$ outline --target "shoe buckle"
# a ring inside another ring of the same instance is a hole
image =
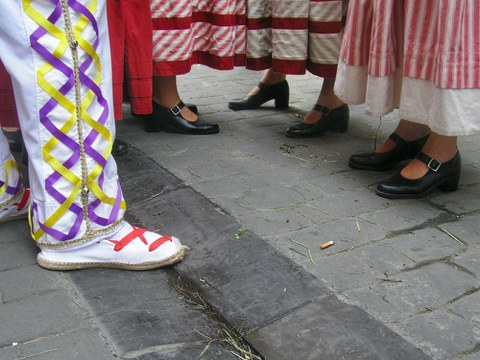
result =
[[[331,109],[325,106],[319,105],[320,104],[315,104],[313,108],[314,111],[318,111],[319,112],[324,116],[328,116],[331,111]]]
[[[430,158],[429,163],[428,161],[427,167],[433,171],[436,172],[438,171],[442,164],[437,160],[433,158]]]
[[[179,115],[181,112],[182,108],[177,105],[176,105],[169,109],[174,115],[175,116]]]

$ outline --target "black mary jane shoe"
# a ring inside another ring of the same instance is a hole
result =
[[[112,148],[111,152],[114,157],[118,157],[123,155],[127,153],[129,148],[129,145],[123,140],[119,138],[115,138],[113,142]]]
[[[315,103],[313,110],[321,113],[322,115],[321,119],[315,123],[309,124],[302,122],[289,127],[286,131],[286,136],[293,138],[303,138],[323,136],[327,131],[333,131],[341,133],[347,131],[349,119],[349,110],[348,105],[344,104],[339,107],[334,109],[330,109],[324,106]]]
[[[375,193],[380,196],[391,199],[415,199],[424,197],[432,193],[438,189],[447,192],[451,192],[457,190],[461,171],[461,160],[460,153],[457,151],[456,155],[450,160],[444,163],[441,163],[435,159],[428,156],[421,152],[417,154],[415,158],[426,164],[428,168],[428,172],[421,178],[412,180],[404,178],[400,173],[378,184]]]
[[[254,95],[248,96],[241,99],[236,99],[229,102],[228,105],[229,109],[234,110],[243,110],[256,109],[262,106],[266,102],[271,100],[275,100],[275,107],[279,109],[282,108],[289,108],[289,87],[288,82],[285,80],[277,84],[271,85],[267,85],[260,82],[257,86],[260,88],[259,92]]]
[[[23,147],[23,139],[20,130],[12,131],[8,131],[2,130],[3,133],[7,139],[10,151],[13,152],[21,152]]]
[[[169,109],[156,103],[153,104],[153,113],[145,116],[146,120],[145,132],[158,132],[164,130],[170,132],[185,134],[214,134],[219,132],[219,126],[216,124],[211,124],[199,119],[193,122],[189,121],[181,116],[181,110],[186,106],[181,100],[178,104]]]
[[[349,160],[349,167],[356,169],[367,170],[382,171],[390,169],[396,165],[406,160],[414,158],[416,154],[420,152],[428,138],[429,135],[413,141],[408,142],[403,139],[396,133],[392,133],[388,138],[395,143],[395,147],[390,151],[382,153],[364,153],[352,155]]]

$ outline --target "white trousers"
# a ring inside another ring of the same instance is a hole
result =
[[[32,234],[40,247],[53,249],[83,245],[106,236],[120,225],[126,208],[118,178],[116,164],[110,153],[115,133],[113,114],[111,67],[105,0],[81,0],[68,4],[59,0],[3,0],[0,15],[0,56],[12,78],[20,123],[24,140],[29,156],[29,176],[32,196],[31,219]],[[9,151],[5,137],[0,133],[0,208],[18,187],[19,176]]]

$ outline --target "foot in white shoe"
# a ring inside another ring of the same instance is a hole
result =
[[[27,218],[29,205],[31,200],[30,195],[30,189],[26,188],[22,188],[17,195],[15,195],[13,202],[5,206],[0,209],[0,223],[11,221],[18,219],[22,219]]]
[[[99,267],[132,270],[146,270],[158,268],[176,263],[182,260],[186,249],[177,238],[157,234],[131,225],[126,221],[119,230],[105,239],[100,240],[85,246],[69,249],[56,250],[44,249],[37,255],[37,261],[40,266],[52,270],[70,270]]]

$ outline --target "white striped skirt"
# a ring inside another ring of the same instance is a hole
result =
[[[271,67],[275,72],[287,74],[303,74],[307,71],[322,77],[335,77],[341,42],[342,20],[343,11],[342,0],[247,0],[247,32],[246,67],[253,70],[263,70]]]

